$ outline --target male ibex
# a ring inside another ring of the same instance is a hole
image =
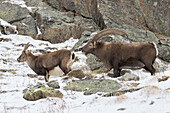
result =
[[[71,51],[66,49],[64,49],[49,53],[40,55],[39,56],[35,56],[30,52],[32,51],[26,51],[30,45],[28,42],[25,46],[24,51],[23,49],[22,53],[17,60],[19,62],[26,62],[29,66],[35,73],[39,75],[43,75],[45,79],[46,82],[48,82],[49,78],[50,74],[49,76],[49,71],[53,70],[55,67],[59,66],[64,73],[67,74],[70,70],[71,72],[71,65],[72,65],[75,58],[75,54]]]
[[[126,68],[132,69],[135,68],[144,68],[151,73],[152,76],[155,72],[155,68],[154,70],[153,64],[155,60],[158,53],[157,50],[156,45],[153,43],[122,43],[104,42],[97,42],[98,39],[103,36],[106,35],[116,34],[121,35],[127,35],[126,33],[118,29],[112,28],[110,29],[106,29],[101,31],[93,37],[94,38],[90,41],[82,48],[83,52],[85,52],[86,55],[90,53],[94,55],[100,59],[106,66],[109,70],[114,69],[114,76],[112,74],[112,77],[118,77],[120,76],[120,73],[121,69]]]

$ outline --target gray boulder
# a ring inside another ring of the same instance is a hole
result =
[[[164,38],[160,40],[160,42],[158,46],[159,55],[158,56],[162,59],[166,61],[170,62],[170,37],[164,37]]]
[[[36,22],[32,16],[27,16],[27,17],[20,21],[15,22],[12,24],[17,26],[18,34],[23,35],[32,36],[30,37],[36,38],[38,31],[37,33]]]
[[[23,98],[30,101],[34,101],[44,98],[51,97],[55,97],[62,98],[63,96],[63,95],[60,91],[55,89],[51,87],[45,87],[43,84],[39,83],[39,84],[30,88],[24,90],[24,92],[23,90],[24,94]]]
[[[60,88],[60,86],[58,82],[54,80],[53,81],[49,81],[47,84],[48,86],[53,88],[56,89]]]
[[[13,4],[6,2],[4,3],[0,2],[0,18],[10,23],[12,23],[17,21],[22,20],[28,16],[29,14],[29,13],[28,9],[15,4]]]
[[[73,77],[81,79],[85,78],[87,75],[82,72],[84,71],[80,70],[74,70],[68,73],[68,75],[69,77]]]
[[[160,73],[161,72],[167,71],[169,68],[169,63],[158,58],[157,58],[153,65],[156,70],[156,72]]]
[[[133,81],[131,80],[135,81],[139,81],[139,76],[135,75],[137,74],[129,73],[125,73],[125,75],[123,75],[120,79],[120,80],[125,81]]]
[[[0,18],[1,18],[6,21],[13,24],[13,25],[17,26],[18,34],[22,35],[26,35],[30,36],[34,38],[36,38],[37,33],[36,22],[33,17],[32,18],[28,9],[15,4],[7,3],[0,3]]]
[[[111,92],[119,89],[120,87],[121,89],[121,85],[117,82],[113,80],[108,80],[100,79],[102,80],[95,79],[93,80],[81,80],[70,83],[66,86],[63,88],[66,90],[80,91],[84,91],[84,94],[87,95],[94,94],[98,92]]]
[[[99,59],[95,56],[91,54],[90,54],[88,55],[87,56],[87,60],[86,61],[88,65],[91,70],[92,71],[98,73],[102,73],[110,71],[104,66],[103,62],[99,61]]]

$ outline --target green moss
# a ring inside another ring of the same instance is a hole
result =
[[[107,69],[103,67],[98,69],[93,71],[95,73],[102,73],[107,72]]]
[[[136,41],[135,42],[137,41],[135,37],[130,37],[128,38],[132,41]]]
[[[63,88],[66,90],[82,91],[86,91],[85,92],[86,95],[91,94],[93,94],[99,92],[108,92],[116,90],[118,90],[121,86],[120,84],[113,80],[106,80],[100,79],[102,80],[89,80],[77,81],[70,83],[65,87]]]
[[[43,92],[47,92],[51,94],[54,94],[56,90],[51,87],[43,87],[39,89],[39,90]]]
[[[9,15],[8,11],[6,11],[0,10],[0,15],[3,17],[5,17]]]
[[[32,88],[27,91],[26,91],[25,95],[31,95],[32,97],[33,93],[40,91],[44,92],[48,92],[50,94],[55,94],[57,90],[53,89],[55,88],[49,87],[44,87],[38,88],[40,87],[36,87]]]

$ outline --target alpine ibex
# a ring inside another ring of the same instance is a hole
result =
[[[154,43],[123,43],[105,42],[97,42],[98,39],[103,36],[108,35],[114,34],[123,35],[127,35],[126,33],[118,29],[112,28],[110,29],[106,29],[101,31],[93,37],[93,39],[86,44],[82,49],[83,53],[84,51],[86,55],[90,53],[94,55],[100,59],[106,66],[109,70],[114,69],[114,75],[111,76],[114,77],[119,77],[121,69],[125,68],[132,69],[139,68],[143,68],[150,72],[152,76],[155,72],[155,68],[154,70],[153,64],[155,60],[158,53],[156,46]]]
[[[53,70],[55,67],[59,66],[64,73],[66,74],[71,71],[71,65],[72,65],[75,58],[75,54],[71,51],[66,49],[64,49],[49,53],[45,54],[42,54],[38,56],[33,55],[31,52],[32,51],[26,51],[30,45],[31,44],[27,43],[24,48],[24,50],[23,50],[21,55],[18,57],[17,61],[20,62],[26,62],[29,66],[35,73],[39,75],[43,75],[44,77],[46,82],[48,82],[49,78],[50,74],[49,76],[49,71]]]

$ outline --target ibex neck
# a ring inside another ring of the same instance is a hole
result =
[[[101,60],[103,60],[103,59],[106,55],[104,51],[102,50],[104,50],[104,46],[102,45],[105,45],[101,42],[98,42],[97,44],[97,48],[94,49],[93,54]]]
[[[26,61],[30,68],[34,68],[35,63],[35,59],[38,57],[32,54],[33,53],[28,53],[27,56],[27,61]]]

